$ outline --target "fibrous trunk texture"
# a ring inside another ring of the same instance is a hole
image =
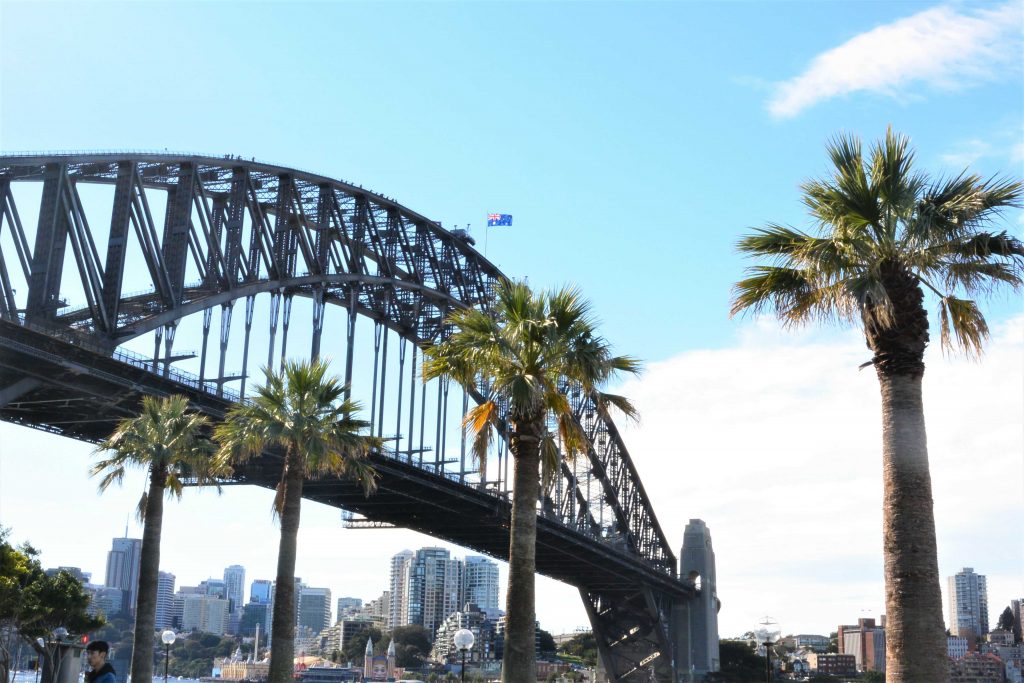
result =
[[[527,423],[513,433],[510,448],[515,457],[510,542],[509,574],[506,607],[506,626],[501,683],[536,683],[535,624],[535,589],[537,516],[536,507],[539,495],[539,435],[541,430],[537,424]]]
[[[294,575],[297,553],[297,534],[300,521],[303,472],[299,454],[289,450],[283,474],[284,484],[282,507],[280,517],[281,528],[272,624],[271,660],[267,683],[292,683],[294,676],[294,641],[296,614]]]
[[[150,481],[146,500],[137,594],[135,609],[135,624],[131,665],[131,681],[152,681],[154,668],[155,619],[162,525],[163,503],[167,474],[166,466],[152,464],[150,471]]]

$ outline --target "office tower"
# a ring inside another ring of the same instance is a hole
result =
[[[499,610],[499,590],[498,567],[497,563],[485,557],[477,556],[467,556],[465,560],[463,604],[459,606],[460,610],[468,603],[475,604],[481,610],[488,613],[493,618],[497,618]]]
[[[965,567],[962,571],[948,578],[949,604],[949,628],[953,635],[966,637],[987,635],[989,631],[987,589],[986,577],[975,573],[971,567]]]
[[[449,614],[459,610],[462,599],[463,577],[463,564],[461,560],[451,559],[447,550],[442,548],[431,547],[419,549],[409,564],[404,599],[406,624],[419,624],[433,634]]]
[[[50,577],[55,577],[61,572],[68,573],[81,583],[84,585],[91,583],[91,572],[83,572],[79,567],[63,566],[59,567],[46,569],[44,573]]]
[[[200,590],[207,596],[216,597],[227,599],[227,591],[226,582],[221,579],[210,578],[200,582],[199,586]]]
[[[362,601],[360,598],[348,597],[342,597],[337,599],[337,612],[336,621],[340,622],[343,618],[355,615],[362,611]]]
[[[232,565],[224,569],[223,579],[226,589],[226,596],[231,604],[231,611],[240,610],[244,602],[244,593],[245,571],[244,567],[237,565]]]
[[[330,625],[331,607],[331,591],[327,588],[319,588],[302,585],[299,590],[298,601],[297,627],[309,629],[310,634],[318,634]]]
[[[181,624],[182,629],[188,631],[196,630],[223,636],[227,629],[229,617],[228,607],[230,602],[226,599],[207,595],[193,595],[184,596]]]
[[[269,604],[253,602],[249,602],[243,608],[241,617],[239,621],[238,631],[237,635],[245,637],[255,637],[258,627],[260,634],[261,640],[265,639],[265,634],[267,633],[270,620],[269,608]]]
[[[129,615],[134,615],[136,609],[142,540],[126,538],[114,538],[112,542],[112,548],[108,553],[105,582],[106,587],[121,589],[124,597],[120,611]]]
[[[387,630],[392,630],[397,627],[409,624],[405,617],[406,612],[405,605],[405,586],[407,582],[409,566],[414,556],[410,550],[404,550],[392,557],[391,562],[389,591],[390,595],[389,610],[387,624]]]
[[[157,598],[156,605],[155,628],[164,629],[173,627],[174,600],[175,584],[176,579],[175,575],[167,572],[159,571],[158,576]]]
[[[262,604],[269,604],[273,582],[269,580],[254,580],[251,585],[250,592],[250,602]]]

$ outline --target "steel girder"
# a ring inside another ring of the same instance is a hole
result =
[[[204,412],[216,418],[233,394],[225,390],[224,357],[234,301],[246,300],[243,387],[254,296],[269,293],[273,299],[269,357],[272,361],[279,314],[282,325],[282,358],[293,296],[309,297],[314,303],[312,356],[317,356],[325,307],[330,303],[366,317],[418,345],[444,336],[444,316],[458,307],[487,307],[494,284],[504,276],[459,235],[383,196],[352,184],[300,171],[233,158],[147,154],[0,156],[0,238],[5,227],[10,232],[0,251],[0,418],[92,441],[107,434],[115,421],[134,410],[141,394],[184,390]],[[538,507],[541,526],[588,542],[577,555],[614,560],[625,583],[582,571],[557,551],[563,541],[548,543],[549,562],[538,552],[538,570],[580,587],[606,664],[616,680],[634,680],[640,671],[653,671],[660,681],[671,667],[662,601],[688,599],[693,589],[676,579],[675,559],[616,427],[591,397],[567,386],[576,415],[591,441],[587,456],[562,465],[561,476]],[[502,556],[501,543],[474,541],[408,505],[383,505],[338,494],[341,483],[309,496]],[[174,329],[181,318],[204,314],[203,359],[198,379],[171,368]],[[105,258],[101,260],[78,188],[83,184],[107,184],[114,188]],[[31,251],[11,189],[20,182],[42,184],[38,226]],[[216,381],[203,378],[211,309],[221,306],[221,367]],[[137,245],[152,288],[136,295],[122,292],[130,240]],[[85,301],[74,309],[61,296],[68,243]],[[148,332],[156,333],[157,350],[149,361],[124,354],[116,346]],[[154,220],[150,197],[156,191],[167,195],[162,225]],[[245,482],[272,486],[263,466],[240,474]],[[131,378],[129,388],[113,393],[88,388],[98,383],[116,384],[119,378]],[[373,380],[384,413],[384,368]],[[20,298],[12,285],[11,271],[28,286]],[[464,456],[458,485],[467,492],[475,490],[466,483]],[[346,380],[351,379],[352,349],[349,344]],[[158,361],[161,338],[165,338],[166,359]],[[439,386],[437,399],[447,405],[447,390]],[[435,462],[435,476],[452,476]],[[51,363],[52,373],[30,370]],[[350,341],[355,315],[348,316]],[[78,356],[77,365],[61,357]],[[198,277],[186,283],[190,269]]]

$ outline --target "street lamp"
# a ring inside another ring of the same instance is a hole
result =
[[[766,656],[766,679],[767,683],[771,683],[773,676],[773,672],[771,662],[771,646],[777,641],[781,633],[778,623],[771,617],[766,616],[759,623],[760,628],[755,631],[755,637],[759,645],[764,645]]]
[[[459,629],[454,635],[453,640],[454,644],[462,653],[461,682],[465,683],[466,667],[466,657],[467,653],[472,647],[475,641],[474,633],[467,629]]]
[[[168,628],[161,633],[161,639],[165,646],[165,664],[164,683],[167,683],[168,678],[169,658],[169,649],[176,639],[176,635],[174,631]]]

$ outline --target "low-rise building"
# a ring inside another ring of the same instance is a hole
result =
[[[807,657],[807,662],[812,671],[838,675],[855,675],[857,672],[856,659],[853,654],[823,653],[818,653],[810,652]]]
[[[1012,631],[1009,631],[1001,629],[995,629],[989,633],[987,639],[990,644],[1009,647],[1014,645],[1014,637]]]
[[[969,650],[969,645],[967,637],[953,636],[952,635],[947,637],[947,653],[950,658],[956,660],[963,658]]]
[[[826,652],[829,646],[829,637],[824,635],[808,634],[800,634],[793,636],[794,648],[808,648],[812,651],[822,653]]]
[[[856,667],[858,671],[884,671],[886,654],[885,649],[884,615],[882,625],[876,625],[874,618],[861,618],[856,625],[839,625],[838,630],[838,645],[839,653],[855,655],[856,661]]]
[[[962,658],[958,660],[950,660],[950,683],[1004,683],[1005,675],[1005,669],[1003,661],[996,655],[992,653],[983,653],[969,652]]]

